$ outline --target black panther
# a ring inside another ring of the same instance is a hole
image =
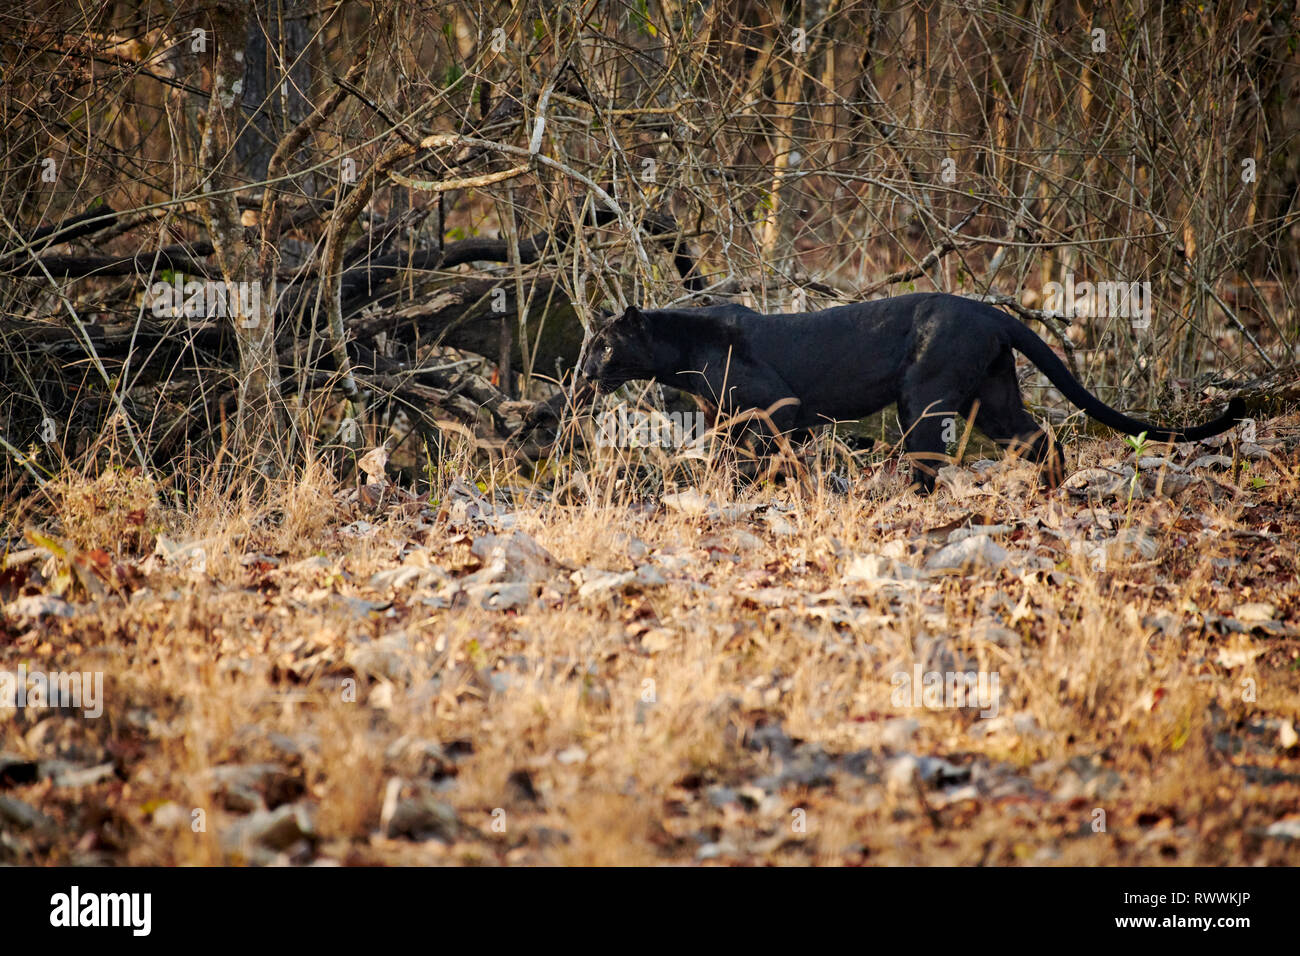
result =
[[[995,442],[1025,450],[1026,456],[1044,466],[1043,479],[1050,487],[1063,479],[1064,462],[1060,445],[1040,429],[1023,405],[1012,350],[1018,351],[1036,365],[1070,401],[1100,423],[1131,436],[1145,432],[1150,441],[1195,441],[1226,431],[1242,419],[1244,404],[1235,398],[1222,415],[1202,425],[1182,430],[1148,423],[1124,415],[1088,393],[1046,343],[1013,316],[987,304],[949,294],[919,293],[805,313],[763,315],[736,303],[695,309],[642,310],[632,307],[599,329],[589,341],[579,368],[584,379],[606,393],[628,381],[651,378],[696,395],[728,414],[773,407],[785,399],[794,399],[772,413],[772,423],[783,432],[809,429],[836,420],[858,420],[896,402],[914,479],[924,493],[933,490],[936,465],[945,460],[945,419],[965,418],[974,410],[974,426]]]

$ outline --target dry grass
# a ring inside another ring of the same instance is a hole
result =
[[[460,482],[421,500],[391,488],[337,489],[319,471],[252,499],[211,492],[176,511],[129,471],[64,482],[11,518],[12,528],[40,529],[68,552],[11,543],[0,638],[0,669],[103,670],[104,716],[29,709],[0,719],[0,797],[44,815],[23,825],[0,813],[0,861],[144,864],[337,861],[346,863],[1207,864],[1299,864],[1300,757],[1293,730],[1300,717],[1300,607],[1296,591],[1295,418],[1260,425],[1275,459],[1199,481],[1173,498],[1089,501],[1034,492],[1030,468],[1010,462],[983,473],[965,496],[946,488],[927,501],[905,492],[888,462],[853,474],[847,496],[812,487],[764,486],[737,493],[729,481],[706,477],[697,492],[736,514],[693,514],[698,498],[634,501],[614,461],[585,473],[590,495],[571,492],[549,502],[517,485],[480,497]],[[891,679],[914,666],[996,673],[1001,693],[992,719],[970,708],[899,706]],[[493,559],[480,542],[495,531],[475,512],[510,498],[507,521],[553,555],[521,570],[513,552],[495,584],[527,584],[524,604],[508,611],[479,607]],[[972,524],[1014,526],[992,536],[1007,562],[908,580],[958,527]],[[622,573],[648,565],[666,580],[648,577],[582,596],[593,569]],[[1123,462],[1126,448],[1116,440],[1076,448],[1085,464]],[[70,616],[38,615],[24,598],[62,592]],[[202,542],[203,557],[150,555],[162,543]],[[884,555],[876,576],[853,580],[858,555]],[[1103,569],[1075,543],[1111,544]],[[1137,528],[1153,554],[1112,544]],[[66,774],[106,764],[89,783]],[[373,579],[402,566],[411,580]]]

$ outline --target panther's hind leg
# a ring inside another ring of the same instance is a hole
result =
[[[963,348],[956,353],[937,348],[928,349],[907,372],[901,385],[898,403],[899,420],[904,430],[904,449],[912,467],[913,477],[923,493],[932,493],[938,469],[951,462],[946,446],[962,434],[965,420],[977,391],[997,353],[995,344],[977,339],[963,343]]]
[[[903,393],[898,403],[899,420],[905,432],[904,441],[905,456],[910,464],[915,485],[924,494],[933,492],[937,471],[951,460],[947,453],[947,437],[961,418],[960,409],[970,402],[939,389],[921,389]]]
[[[1042,480],[1047,487],[1056,487],[1064,478],[1065,462],[1061,446],[1039,426],[1024,407],[1013,355],[1009,350],[1004,350],[993,363],[977,394],[979,403],[975,424],[986,436],[999,444],[1019,451],[1025,458],[1042,466]]]

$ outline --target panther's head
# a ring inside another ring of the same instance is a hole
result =
[[[647,377],[652,346],[647,317],[635,307],[629,307],[623,314],[605,323],[592,337],[588,344],[581,366],[581,378],[604,394],[612,391],[627,381]]]

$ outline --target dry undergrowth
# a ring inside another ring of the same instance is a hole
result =
[[[1165,471],[1144,460],[1136,480],[1121,471],[1134,456],[1119,440],[1077,446],[1076,466],[1112,466],[1120,475],[1083,471],[1066,491],[1038,494],[1028,465],[954,468],[931,500],[906,493],[889,462],[850,473],[847,495],[821,485],[736,488],[717,478],[637,501],[612,464],[557,497],[454,480],[421,499],[382,483],[338,490],[314,473],[259,499],[233,500],[215,492],[179,511],[136,473],[116,471],[51,487],[10,520],[6,567],[0,574],[0,671],[103,671],[103,716],[32,707],[0,716],[0,861],[28,863],[524,863],[1213,864],[1300,863],[1300,612],[1296,584],[1296,419],[1261,424],[1256,461],[1230,446],[1174,448]],[[930,706],[898,696],[917,665],[924,672],[983,674],[998,693],[974,707]]]

